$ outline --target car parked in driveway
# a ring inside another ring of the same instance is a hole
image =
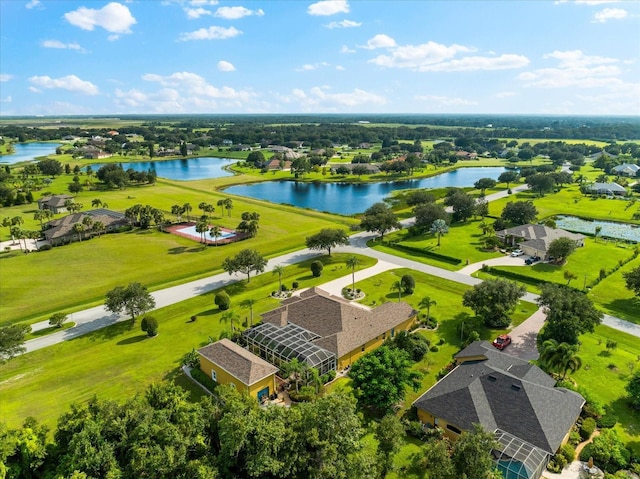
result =
[[[504,335],[500,335],[492,342],[493,346],[500,350],[502,350],[510,344],[512,340],[510,336],[506,334],[502,334]]]
[[[524,253],[521,249],[517,249],[513,251],[512,250],[511,255],[513,257],[517,257],[523,255]]]

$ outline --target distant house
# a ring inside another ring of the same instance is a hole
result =
[[[620,185],[614,182],[608,183],[602,183],[596,182],[585,187],[586,191],[592,194],[604,195],[611,196],[625,196],[627,193],[626,189]]]
[[[602,150],[602,151],[594,153],[588,156],[588,159],[592,160],[596,160],[603,156],[610,159],[616,158],[617,156],[608,152],[604,150]]]
[[[121,213],[101,208],[84,212],[75,213],[55,220],[50,221],[45,224],[42,232],[45,239],[54,246],[68,243],[81,239],[83,240],[100,233],[90,228],[85,229],[82,233],[82,238],[78,237],[80,233],[75,230],[75,224],[83,224],[85,218],[90,217],[93,224],[100,222],[105,227],[104,232],[111,232],[122,226],[130,225],[130,221]]]
[[[230,139],[223,139],[222,141],[222,145],[225,146],[231,146],[233,145],[233,141]]]
[[[394,337],[397,332],[409,330],[414,323],[417,313],[409,304],[402,302],[386,303],[374,309],[370,309],[331,295],[317,288],[311,288],[297,296],[284,300],[281,307],[262,315],[262,324],[244,331],[243,335],[250,350],[278,366],[295,358],[319,370],[321,375],[332,369],[344,369],[368,352],[382,345],[386,338]]]
[[[354,163],[350,164],[333,164],[331,165],[334,170],[339,167],[343,167],[348,169],[352,171],[354,167],[365,168],[368,170],[368,174],[375,174],[380,173],[380,169],[378,165],[371,164],[367,163]]]
[[[417,410],[418,418],[427,427],[440,427],[449,438],[456,440],[461,432],[471,430],[474,424],[480,424],[485,430],[494,433],[499,446],[493,453],[498,469],[503,472],[504,477],[538,479],[543,473],[550,458],[568,438],[585,402],[584,398],[578,393],[555,386],[555,381],[538,367],[523,360],[498,351],[485,341],[476,341],[455,356],[457,366],[413,403]]]
[[[120,135],[119,134],[119,132],[115,130],[111,130],[107,132],[107,134],[113,137],[114,136]]]
[[[623,175],[631,177],[636,177],[640,171],[640,166],[633,164],[626,163],[616,166],[612,170],[615,174],[619,175]]]
[[[232,384],[239,390],[246,392],[260,402],[264,401],[276,392],[275,376],[278,368],[235,343],[225,338],[201,348],[197,351],[200,356],[200,369],[219,384]]]
[[[56,214],[64,213],[68,211],[65,205],[66,202],[75,198],[73,196],[64,194],[57,195],[45,196],[37,200],[38,208],[40,210],[49,210]]]
[[[456,156],[458,159],[477,160],[478,156],[477,153],[473,152],[469,152],[462,150],[464,151],[458,151],[456,152]]]
[[[526,224],[495,232],[496,236],[501,239],[504,243],[513,246],[518,246],[526,255],[533,256],[540,256],[546,259],[549,246],[553,240],[563,237],[574,240],[578,247],[584,246],[585,235],[573,233],[567,231],[538,224]]]
[[[267,163],[266,168],[269,170],[287,170],[287,171],[291,169],[291,161],[285,160],[280,160],[276,158],[277,159],[272,159]]]

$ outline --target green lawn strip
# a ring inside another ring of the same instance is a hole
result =
[[[74,327],[77,324],[71,321],[66,321],[61,327],[53,326],[38,330],[30,333],[25,336],[25,340],[28,340],[44,336],[61,331]]]
[[[624,272],[628,272],[640,266],[640,257],[639,257],[625,265],[592,288],[589,295],[597,306],[606,313],[635,323],[640,325],[640,300],[634,297],[633,292],[627,289],[623,275]]]
[[[622,440],[628,445],[634,448],[636,454],[640,453],[640,411],[632,409],[626,399],[627,393],[624,389],[630,376],[630,370],[629,365],[633,364],[634,372],[640,368],[640,342],[637,337],[601,325],[596,328],[594,333],[586,334],[580,337],[581,344],[578,355],[582,360],[582,368],[570,376],[579,385],[584,387],[596,400],[600,401],[602,405],[611,407],[619,422],[616,428]],[[617,348],[609,351],[606,347],[607,340],[612,340],[618,343]]]
[[[197,348],[207,343],[209,337],[217,340],[223,330],[231,331],[231,324],[221,322],[222,313],[213,304],[214,293],[208,293],[150,313],[159,321],[159,336],[149,339],[140,329],[140,318],[133,327],[130,321],[119,323],[84,336],[18,357],[0,367],[0,396],[2,400],[0,420],[17,427],[29,414],[52,426],[58,416],[66,410],[72,402],[84,401],[95,395],[105,399],[122,400],[145,389],[150,383],[180,377],[179,369],[181,357],[193,348]],[[231,310],[239,314],[241,322],[249,321],[250,309],[239,307],[242,300],[250,298],[257,300],[253,308],[255,322],[260,314],[279,306],[279,301],[270,297],[270,292],[278,289],[278,277],[269,271],[246,282],[236,283],[225,288],[232,300]],[[282,280],[290,288],[292,281],[298,281],[300,289],[327,282],[349,273],[345,265],[347,254],[336,254],[318,258],[326,264],[321,278],[313,278],[309,268],[310,261],[286,267]],[[361,268],[372,266],[377,260],[361,256]],[[189,322],[192,315],[199,317],[195,322]]]

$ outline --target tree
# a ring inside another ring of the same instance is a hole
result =
[[[625,280],[625,284],[626,288],[633,292],[640,299],[640,266],[639,266],[628,272],[624,272],[623,276]]]
[[[292,358],[285,366],[285,373],[288,379],[292,374],[294,379],[295,383],[296,392],[299,392],[299,384],[300,376],[303,370],[303,364],[296,358]]]
[[[248,308],[250,313],[249,318],[249,327],[253,327],[253,307],[256,303],[256,300],[252,298],[248,298],[240,302],[240,307],[244,308]]]
[[[420,452],[412,455],[412,465],[415,470],[426,472],[426,479],[457,479],[451,459],[451,445],[447,437],[431,439],[422,447]]]
[[[417,391],[421,385],[419,373],[411,371],[411,363],[406,352],[400,349],[393,349],[384,345],[364,355],[353,364],[349,373],[356,397],[362,406],[385,412],[390,412],[394,406],[405,398],[405,387],[410,387]]]
[[[67,314],[62,312],[57,312],[52,315],[49,319],[49,324],[57,328],[62,328],[63,324],[67,319]]]
[[[398,302],[399,300],[400,302],[403,289],[402,284],[400,281],[397,281],[393,283],[391,288],[393,292],[394,291],[397,291],[398,293]]]
[[[230,324],[232,334],[235,334],[235,326],[239,321],[239,316],[236,312],[232,310],[229,310],[222,314],[222,315],[220,319],[221,322]]]
[[[519,178],[519,174],[515,171],[511,170],[501,173],[498,178],[498,182],[507,184],[507,188],[510,189],[510,183],[516,182]]]
[[[223,208],[226,209],[229,217],[231,216],[231,210],[233,207],[233,202],[231,198],[226,198],[218,200],[217,205],[218,206]]]
[[[379,469],[381,478],[385,478],[388,472],[393,471],[393,460],[396,453],[400,450],[404,443],[405,434],[403,425],[398,417],[393,414],[386,414],[375,428],[375,436],[378,443],[377,450]]]
[[[452,449],[451,457],[453,465],[458,477],[464,477],[468,479],[494,479],[501,478],[502,474],[496,471],[496,466],[492,456],[492,451],[499,448],[499,445],[495,438],[493,433],[484,430],[480,424],[474,424],[472,431],[464,431],[454,443]]]
[[[267,262],[267,260],[255,250],[249,249],[243,249],[236,256],[224,259],[222,266],[230,275],[239,272],[247,275],[247,282],[250,282],[250,276],[252,272],[259,273],[264,272]]]
[[[214,239],[214,243],[217,247],[217,240],[222,234],[222,230],[220,226],[216,225],[213,225],[209,231],[209,233]]]
[[[106,227],[103,222],[99,221],[95,221],[93,224],[92,228],[98,235],[99,238],[101,234],[102,233],[106,230]]]
[[[187,220],[189,223],[190,219],[190,213],[193,209],[193,207],[188,202],[184,204],[183,204],[181,209],[182,213],[186,213],[187,215]]]
[[[415,287],[415,280],[413,276],[409,274],[406,274],[401,277],[401,285],[404,293],[407,294],[413,294]]]
[[[431,299],[429,296],[424,296],[426,297],[423,297],[418,306],[421,308],[426,308],[427,310],[427,320],[431,319],[430,318],[430,308],[437,305],[436,301]]]
[[[322,250],[326,249],[328,251],[328,255],[331,256],[331,249],[341,245],[348,245],[349,243],[347,232],[341,229],[337,229],[325,228],[316,234],[306,238],[306,247],[312,250]]]
[[[532,201],[518,201],[514,202],[508,202],[501,214],[502,219],[516,225],[522,225],[531,223],[536,219],[538,212]]]
[[[473,197],[461,190],[455,189],[452,194],[446,197],[444,203],[448,206],[452,208],[452,218],[454,222],[463,222],[472,217],[474,213],[476,203]]]
[[[433,222],[439,219],[447,221],[449,215],[448,214],[442,205],[434,203],[427,203],[423,204],[420,204],[413,208],[413,214],[415,217],[414,225],[422,230],[429,229],[433,224]]]
[[[48,175],[54,177],[63,173],[63,167],[61,163],[57,160],[49,159],[44,160],[40,161],[36,164],[43,175]]]
[[[16,324],[14,325],[5,326],[0,328],[0,362],[4,362],[26,351],[24,344],[26,335],[31,332],[31,325]]]
[[[640,371],[638,371],[630,378],[629,383],[625,386],[625,390],[628,392],[630,401],[632,406],[636,409],[640,409]]]
[[[437,246],[439,247],[441,243],[441,236],[448,233],[449,228],[445,221],[441,219],[437,219],[432,224],[430,232],[437,235],[438,241]]]
[[[96,198],[91,201],[91,206],[95,208],[100,207],[101,207],[103,203],[102,202],[101,200]]]
[[[347,259],[346,262],[346,266],[352,269],[352,291],[356,290],[355,289],[355,270],[357,266],[361,264],[361,262],[359,258],[354,255],[350,255]]]
[[[542,288],[542,292],[537,301],[538,305],[544,308],[546,319],[545,325],[541,334],[543,339],[554,339],[559,342],[564,342],[572,345],[577,344],[579,335],[588,332],[593,332],[596,325],[601,324],[603,317],[603,313],[597,310],[590,299],[582,292],[558,284],[544,284]]]
[[[282,276],[285,270],[284,266],[281,265],[277,265],[273,267],[272,271],[272,275],[278,275],[279,286],[278,291],[282,291]]]
[[[220,310],[225,311],[223,310],[228,310],[231,304],[231,300],[228,294],[224,291],[220,291],[215,295],[214,299],[214,303]]]
[[[531,189],[532,191],[537,192],[539,196],[544,196],[545,193],[552,191],[555,185],[555,179],[550,175],[542,173],[537,173],[532,175],[531,175],[526,178],[527,184]]]
[[[148,337],[155,337],[158,333],[158,321],[154,317],[150,316],[145,316],[141,321],[141,328],[143,332],[146,332]]]
[[[237,231],[247,233],[250,237],[255,237],[257,234],[260,215],[256,212],[243,212],[241,216],[242,221],[236,228]]]
[[[520,298],[526,293],[526,289],[514,282],[500,279],[488,279],[466,291],[463,296],[463,305],[472,309],[478,317],[482,318],[486,326],[492,328],[505,328],[510,324],[511,320],[509,316],[514,310],[517,305]]]
[[[543,342],[540,352],[539,362],[542,368],[549,372],[563,373],[561,379],[564,380],[568,371],[575,372],[583,365],[581,359],[576,355],[578,351],[577,345],[573,345],[563,342],[560,343],[554,339],[548,339]]]
[[[134,282],[125,287],[119,286],[109,291],[106,295],[105,308],[113,313],[120,314],[123,310],[130,315],[133,322],[135,322],[136,316],[151,310],[155,307],[155,301],[151,294],[148,292],[147,288],[138,282]]]
[[[577,247],[575,241],[569,238],[565,237],[561,237],[554,240],[550,243],[547,252],[548,256],[555,259],[553,260],[558,263],[564,263],[569,255],[573,253]]]
[[[571,272],[567,270],[565,270],[564,273],[564,279],[568,280],[567,281],[567,286],[569,285],[571,281],[577,278],[577,274]]]
[[[318,260],[316,260],[311,263],[310,268],[313,276],[316,277],[320,277],[322,273],[324,267],[322,262]]]
[[[497,183],[495,179],[489,178],[482,178],[480,179],[474,183],[474,188],[482,190],[481,191],[481,196],[485,196],[485,193],[486,189],[494,188],[495,187]]]
[[[364,212],[361,222],[360,227],[366,231],[379,233],[382,240],[385,233],[391,230],[401,228],[401,225],[396,216],[390,208],[383,203],[375,203]]]
[[[205,244],[205,240],[204,235],[209,231],[209,227],[208,222],[204,219],[200,219],[200,220],[196,222],[195,228],[196,232],[200,234],[200,242]]]
[[[406,202],[408,206],[413,207],[418,205],[430,203],[434,203],[436,199],[434,195],[427,190],[423,189],[419,189],[411,192],[407,194]]]

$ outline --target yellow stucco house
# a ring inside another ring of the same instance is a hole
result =
[[[199,349],[200,361],[200,369],[219,384],[232,384],[239,390],[244,391],[261,402],[276,392],[275,376],[278,368],[226,338]]]
[[[264,358],[273,364],[280,365],[295,358],[311,367],[317,368],[321,375],[332,369],[343,370],[363,355],[382,345],[386,338],[394,337],[397,332],[409,330],[416,320],[417,312],[409,304],[402,302],[387,303],[373,309],[333,296],[318,288],[311,288],[294,297],[283,300],[282,306],[262,315],[262,324],[245,331],[243,335],[250,350]]]

